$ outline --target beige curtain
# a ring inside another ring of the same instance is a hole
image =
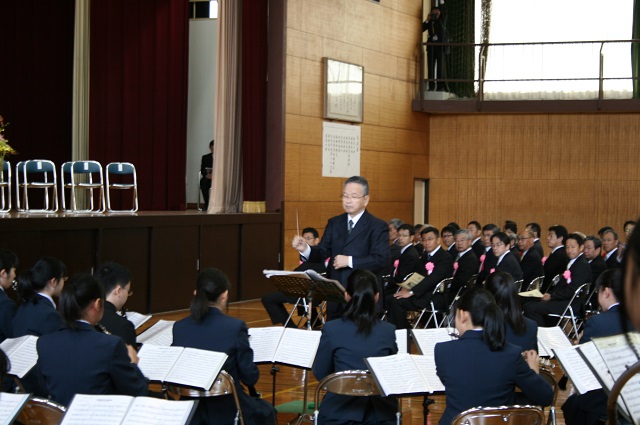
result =
[[[219,30],[217,71],[218,79],[216,89],[217,96],[215,103],[215,140],[212,189],[207,213],[237,213],[242,211],[242,171],[241,148],[241,47],[240,33],[242,2],[238,0],[219,0]]]

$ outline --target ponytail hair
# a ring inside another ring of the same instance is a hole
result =
[[[105,295],[104,290],[98,279],[90,274],[83,273],[74,276],[64,287],[60,295],[58,308],[61,316],[66,325],[72,329],[76,329],[76,321],[82,319],[84,310],[93,302],[97,299],[102,299],[104,303]]]
[[[198,322],[202,320],[208,311],[210,303],[217,302],[220,296],[230,288],[230,283],[226,275],[220,270],[213,268],[207,268],[200,273],[197,279],[196,292],[190,307],[190,311],[193,318]]]
[[[513,330],[516,335],[524,335],[527,329],[518,297],[518,291],[513,278],[510,274],[502,271],[497,271],[489,275],[485,283],[486,289],[494,296],[496,303],[503,313],[506,323],[510,324]]]
[[[31,269],[21,274],[18,279],[18,293],[22,302],[35,302],[37,293],[43,290],[51,279],[59,280],[67,275],[67,269],[63,262],[56,258],[45,256],[38,260]]]
[[[456,305],[456,309],[460,309],[469,313],[473,326],[483,326],[483,340],[489,346],[491,351],[500,351],[504,347],[506,331],[503,313],[496,304],[494,298],[489,291],[480,287],[474,287],[467,291],[459,300]]]
[[[375,274],[367,270],[357,269],[351,273],[347,279],[347,286],[346,290],[351,298],[346,307],[343,318],[352,321],[356,324],[358,333],[363,333],[365,336],[370,334],[374,323],[378,321],[377,317],[375,313],[376,302],[375,298],[378,293],[378,280]]]

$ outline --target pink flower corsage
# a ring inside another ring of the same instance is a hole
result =
[[[454,262],[453,266],[454,270],[457,270],[459,266],[458,262],[456,262],[458,261]]]
[[[567,282],[567,284],[570,284],[571,282],[571,274],[570,270],[566,270],[563,274],[563,276]]]
[[[396,259],[393,264],[394,268],[396,268],[397,269],[399,264],[399,260],[397,259]]]
[[[431,275],[433,270],[434,270],[434,264],[432,262],[428,262],[425,264],[425,268],[426,270],[428,275]]]
[[[543,257],[541,260],[542,264],[544,265],[547,260],[548,257]]]
[[[490,270],[490,273],[494,273],[496,270],[497,269],[493,268]]]
[[[481,258],[479,259],[482,264],[486,258],[486,256],[487,255],[483,254],[479,257]]]

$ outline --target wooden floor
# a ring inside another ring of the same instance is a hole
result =
[[[296,407],[301,408],[304,390],[303,379],[303,370],[283,365],[279,365],[275,390],[275,403],[277,407],[286,403],[298,401]],[[244,320],[249,328],[258,327],[273,326],[270,321],[266,312],[259,300],[254,300],[229,304],[227,314]],[[423,397],[407,397],[402,399],[403,424],[423,424]],[[259,365],[261,376],[257,386],[258,391],[262,393],[263,398],[271,402],[274,391],[270,364],[268,365]],[[435,395],[431,397],[435,402],[429,406],[429,413],[426,424],[437,424],[445,407],[445,395]],[[143,325],[141,330],[145,329],[160,319],[169,320],[178,320],[188,315],[188,310],[154,315],[152,319]],[[572,384],[568,382],[566,391],[560,391],[556,404],[557,424],[564,424],[561,406],[572,391]],[[278,415],[278,424],[285,424],[296,420],[298,414],[282,412],[286,408],[280,407]],[[317,386],[317,381],[309,371],[308,386],[308,398],[311,403]],[[556,361],[552,360],[554,374],[557,380],[564,374]],[[415,351],[413,345],[410,350]]]

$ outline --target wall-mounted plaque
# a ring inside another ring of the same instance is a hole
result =
[[[324,57],[325,67],[324,79],[325,85],[324,114],[324,118],[354,122],[363,122],[363,86],[364,70],[362,66],[339,61]]]

